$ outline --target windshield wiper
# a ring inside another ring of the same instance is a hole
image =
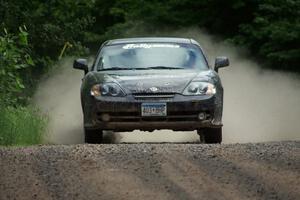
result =
[[[160,66],[153,66],[151,67],[144,67],[146,68],[142,67],[137,68],[125,67],[116,67],[104,68],[97,71],[106,71],[121,70],[143,70],[158,69],[186,69],[181,67],[176,67]]]
[[[109,68],[100,69],[97,71],[106,71],[121,70],[147,70],[151,68],[139,67],[111,67]]]
[[[113,70],[111,71],[116,70],[132,70],[136,68],[124,67],[112,67],[108,68],[104,68],[97,71],[108,71]]]
[[[148,67],[145,69],[186,69],[181,67],[176,67],[162,66],[151,66],[153,67]]]

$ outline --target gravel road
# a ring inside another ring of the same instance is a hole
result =
[[[89,145],[57,145],[9,148],[0,147],[0,199],[131,199],[254,199],[300,199],[300,141],[296,142],[263,143],[257,144],[238,144],[216,145],[192,144],[115,144]]]

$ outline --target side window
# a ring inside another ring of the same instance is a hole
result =
[[[101,70],[102,66],[103,68],[104,61],[103,57],[100,57],[97,65],[97,71]]]
[[[102,63],[102,59],[101,52],[104,46],[106,45],[107,41],[103,43],[102,44],[98,51],[96,55],[96,57],[92,66],[92,69],[93,71],[101,69],[102,64],[100,63]]]

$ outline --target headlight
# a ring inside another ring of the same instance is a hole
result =
[[[92,96],[96,97],[103,96],[107,96],[120,97],[125,96],[125,94],[121,88],[115,83],[108,83],[104,84],[97,84],[93,86],[92,87],[90,93]]]
[[[206,82],[191,82],[185,89],[183,93],[183,95],[191,95],[189,96],[196,95],[212,95],[216,94],[216,89],[214,85],[210,83]]]

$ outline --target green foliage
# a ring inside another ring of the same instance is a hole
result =
[[[267,61],[267,64],[276,69],[289,69],[300,70],[296,68],[300,61],[300,1],[286,0],[280,0],[276,1],[266,0],[260,4],[254,15],[253,23],[240,25],[241,32],[243,33],[243,36],[239,38],[238,42],[250,48],[253,52],[257,52],[258,56]]]
[[[250,22],[254,8],[255,10],[256,0],[230,0],[226,1],[212,0],[195,1],[187,0],[168,0],[164,1],[154,0],[145,0],[141,1],[133,0],[119,0],[111,10],[116,11],[121,14],[126,18],[126,22],[135,21],[142,21],[148,24],[154,25],[158,28],[169,26],[182,28],[196,25],[207,28],[215,33],[221,31],[219,34],[227,36],[238,30],[238,25],[242,22]]]
[[[37,110],[29,107],[19,106],[19,104],[24,104],[24,98],[27,99],[26,95],[23,95],[25,87],[24,82],[25,76],[21,74],[26,73],[30,68],[34,67],[34,63],[30,55],[30,50],[28,42],[28,34],[25,26],[19,28],[18,34],[10,34],[5,28],[1,37],[0,35],[0,114],[0,145],[27,145],[40,143],[42,139],[42,133],[45,129],[46,120],[38,114]]]
[[[20,0],[11,0],[9,1],[0,1],[0,21],[2,21],[0,28],[6,28],[11,32],[15,32],[20,25],[25,24],[29,31],[29,42],[33,50],[34,57],[40,59],[44,57],[48,57],[52,59],[57,59],[61,49],[66,42],[73,44],[84,40],[85,33],[95,21],[95,17],[91,16],[91,11],[94,7],[95,0],[51,0],[46,2],[39,0],[26,1]]]
[[[6,108],[0,106],[0,113],[1,111],[0,120],[0,145],[26,145],[41,144],[45,130],[47,119],[39,114],[37,110],[33,108],[29,107],[4,107]]]
[[[7,135],[19,135],[10,133],[8,128],[23,122],[16,120],[29,115],[38,121],[40,118],[35,111],[23,107],[27,105],[29,99],[40,76],[48,70],[63,52],[63,55],[78,55],[88,54],[88,49],[84,46],[89,46],[95,50],[99,48],[100,43],[107,39],[130,36],[134,35],[139,36],[155,35],[155,33],[197,26],[244,47],[248,49],[259,59],[271,68],[299,71],[300,55],[300,0],[229,0],[225,1],[215,0],[203,0],[199,1],[185,0],[167,0],[163,1],[155,0],[50,0],[46,2],[41,0],[8,0],[10,1],[0,0],[0,107],[6,114],[0,117],[1,123],[0,128],[4,126]],[[18,114],[9,114],[14,111]],[[68,47],[63,50],[66,43]],[[37,128],[38,124],[31,126]],[[15,142],[4,142],[8,144]]]
[[[18,95],[24,90],[25,87],[23,83],[22,77],[20,76],[20,72],[25,69],[34,66],[34,63],[29,53],[30,51],[28,47],[28,42],[27,37],[28,33],[26,31],[26,27],[22,28],[20,26],[18,35],[13,35],[9,33],[4,28],[4,35],[0,37],[0,58],[1,56],[0,63],[0,97],[1,103],[5,105],[9,105],[16,104],[19,99],[22,98],[22,95]]]
[[[126,22],[115,24],[108,32],[107,36],[120,36],[122,31],[125,35],[131,30],[141,24],[146,24],[144,27],[147,31],[152,32],[163,29],[167,27],[174,29],[184,29],[185,27],[198,26],[237,44],[244,46],[248,49],[258,58],[268,66],[275,69],[282,69],[299,71],[298,64],[300,61],[300,0],[277,0],[279,1],[267,0],[262,1],[254,0],[230,0],[226,1],[212,0],[195,1],[187,0],[168,0],[164,1],[152,0],[118,0],[111,9],[111,12],[119,16],[123,16]]]
[[[69,51],[68,49],[66,55],[75,56],[80,56],[85,55],[85,56],[90,54],[90,52],[88,48],[81,44],[83,43],[80,42],[74,42],[72,46],[73,47],[70,47]]]

